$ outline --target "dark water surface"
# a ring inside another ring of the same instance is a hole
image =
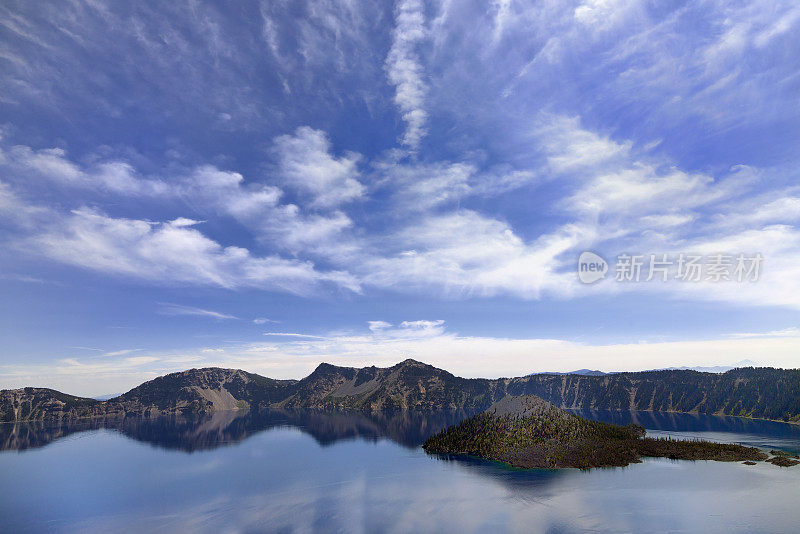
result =
[[[440,532],[800,532],[800,466],[786,469],[763,463],[756,465],[650,459],[628,467],[579,471],[516,470],[481,460],[427,456],[418,446],[428,435],[467,416],[463,413],[373,416],[303,412],[238,413],[229,411],[204,420],[166,419],[91,420],[69,425],[2,424],[0,432],[0,532]],[[735,442],[800,452],[800,427],[772,422],[680,414],[579,412],[581,416],[618,423],[639,422],[652,434]]]

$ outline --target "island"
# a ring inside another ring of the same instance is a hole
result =
[[[426,453],[468,455],[501,462],[517,468],[573,468],[618,467],[640,462],[642,457],[663,457],[672,459],[756,462],[769,459],[769,455],[756,448],[735,444],[645,437],[645,429],[637,425],[622,426],[587,420],[560,408],[534,395],[507,396],[491,405],[487,410],[441,432],[428,439],[423,446]],[[779,454],[780,459],[775,465],[786,465],[785,457]]]

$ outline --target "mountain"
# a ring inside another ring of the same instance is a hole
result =
[[[713,373],[723,373],[735,369],[745,367],[758,367],[757,363],[750,360],[746,359],[738,362],[732,365],[720,366],[711,366],[703,367],[705,366],[687,367],[686,366],[680,367],[671,367],[661,370],[692,370],[700,372]]]
[[[214,368],[194,369],[166,375],[147,382],[120,396],[104,401],[80,398],[43,388],[28,388],[0,391],[0,421],[63,419],[97,416],[152,416],[168,414],[208,414],[216,411],[272,408],[363,411],[426,411],[461,410],[474,413],[484,410],[507,395],[535,395],[561,408],[588,410],[636,410],[717,414],[800,422],[800,369],[739,368],[721,374],[705,373],[687,370],[671,370],[608,374],[599,376],[571,374],[541,374],[515,378],[487,379],[466,379],[415,360],[406,360],[391,367],[350,368],[322,363],[308,376],[300,380],[276,380],[239,370]]]
[[[124,394],[105,402],[114,411],[123,411],[128,414],[148,416],[152,415],[198,413],[210,413],[216,411],[249,409],[251,407],[264,407],[285,399],[293,390],[297,382],[293,380],[276,380],[240,370],[215,368],[202,368],[169,374],[144,383]]]
[[[390,368],[367,367],[359,369],[320,364],[314,372],[297,383],[294,393],[278,404],[282,407],[351,410],[473,410],[482,409],[505,395],[504,382],[497,380],[459,378],[448,372],[412,359],[408,359]]]
[[[427,453],[469,455],[502,462],[521,468],[582,468],[621,466],[640,461],[641,457],[668,457],[674,459],[737,461],[767,460],[768,456],[755,448],[734,444],[646,438],[644,428],[635,425],[621,426],[587,420],[565,411],[538,397],[531,395],[506,397],[495,403],[484,412],[472,417],[429,438],[423,446]],[[795,460],[771,459],[788,465]]]
[[[77,397],[46,388],[27,387],[14,390],[0,390],[0,421],[55,419],[66,417],[86,417],[103,414],[104,410],[102,402],[93,399]]]
[[[582,369],[569,372],[551,372],[533,373],[528,376],[532,376],[540,374],[548,375],[568,375],[570,374],[586,376],[603,376],[610,373],[606,373],[598,370]]]
[[[571,374],[587,376],[601,376],[609,374],[598,370],[583,369],[573,371],[565,374]]]
[[[705,373],[687,370],[618,373],[602,376],[556,375],[537,375],[507,380],[506,391],[514,395],[531,394],[536,395],[563,408],[591,410],[633,410],[714,414],[800,422],[800,369],[738,368],[721,374]]]
[[[120,395],[119,393],[114,393],[116,394],[109,394],[97,395],[93,397],[92,398],[96,400],[103,401],[110,400],[108,399],[114,398]]]

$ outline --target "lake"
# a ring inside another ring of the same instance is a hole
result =
[[[373,415],[270,412],[262,414],[222,412],[198,421],[175,418],[83,421],[68,425],[0,424],[0,532],[233,532],[704,532],[797,532],[800,524],[800,466],[786,469],[764,463],[749,467],[740,463],[698,462],[651,459],[627,467],[589,470],[517,470],[477,459],[429,456],[418,446],[430,434],[467,416],[463,413],[416,415]],[[581,416],[618,423],[639,422],[653,435],[711,439],[800,452],[800,427],[780,423],[699,415],[610,412],[579,412]]]

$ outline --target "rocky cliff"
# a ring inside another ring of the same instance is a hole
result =
[[[461,410],[474,413],[483,410],[507,395],[536,395],[561,408],[582,409],[639,410],[717,414],[800,422],[800,369],[744,368],[717,374],[683,370],[609,374],[602,376],[559,375],[547,374],[498,379],[466,379],[415,360],[406,360],[389,368],[367,367],[359,369],[323,364],[303,380],[276,380],[234,369],[204,368],[169,374],[145,383],[118,397],[103,402],[81,398],[42,388],[27,388],[0,391],[0,421],[36,420],[125,415],[150,416],[169,414],[206,414],[218,411],[272,408],[307,408],[321,410],[402,411]]]

